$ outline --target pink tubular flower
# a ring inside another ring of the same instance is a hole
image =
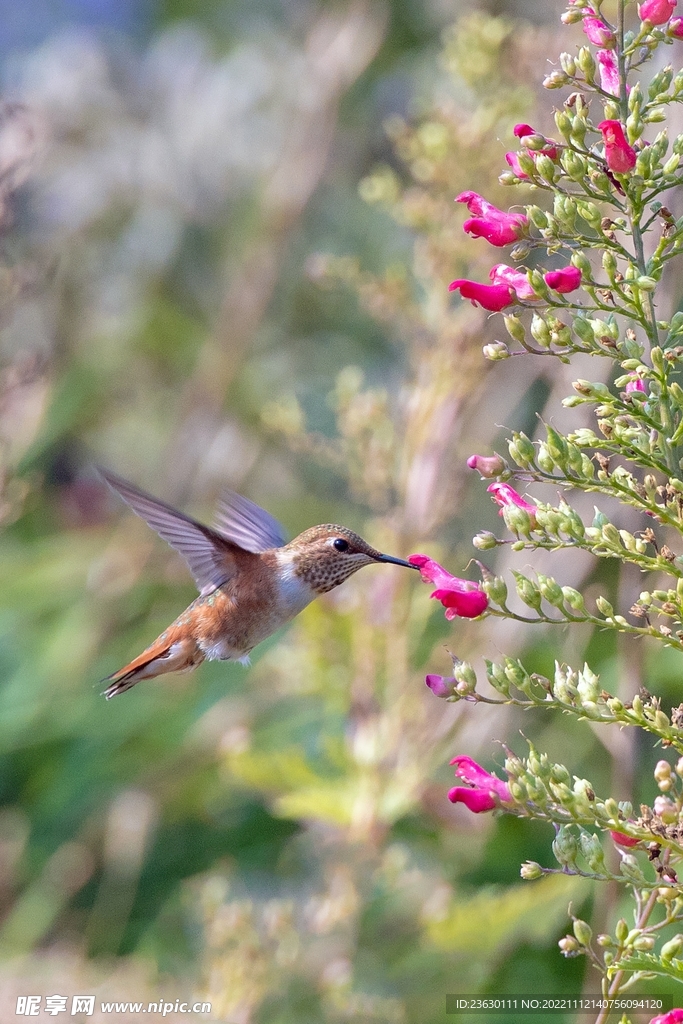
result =
[[[497,247],[502,247],[516,241],[524,232],[528,224],[528,218],[523,214],[510,214],[500,210],[477,193],[470,191],[462,193],[456,197],[455,201],[465,203],[470,213],[476,215],[465,221],[463,227],[465,231],[474,237],[482,237]]]
[[[489,478],[500,475],[505,469],[506,465],[503,459],[497,454],[488,457],[475,454],[469,456],[466,463],[468,468],[477,470],[483,478]]]
[[[636,392],[647,393],[647,388],[645,383],[641,378],[636,378],[627,382],[624,390],[626,394],[628,394]]]
[[[625,173],[633,169],[636,163],[636,152],[628,143],[625,137],[623,127],[618,120],[604,120],[597,126],[602,134],[605,147],[605,158],[608,168],[615,173]]]
[[[563,294],[571,292],[580,287],[581,283],[581,271],[572,265],[567,266],[544,274],[544,279],[549,288]]]
[[[437,589],[432,592],[430,597],[439,600],[446,609],[445,614],[446,619],[451,620],[457,617],[476,618],[484,612],[488,605],[488,597],[477,583],[452,576],[441,566],[426,555],[414,554],[409,557],[408,561],[420,569],[422,580],[436,585]]]
[[[616,56],[613,50],[609,49],[599,49],[596,54],[599,70],[601,88],[606,92],[614,96],[619,96],[620,92],[620,85],[618,64]]]
[[[610,835],[615,843],[626,848],[631,848],[639,845],[640,841],[621,832],[610,830]]]
[[[582,25],[584,31],[590,42],[597,46],[612,49],[616,43],[616,37],[613,31],[603,22],[601,18],[595,16],[595,11],[590,7],[586,7]]]
[[[638,11],[641,21],[646,21],[655,26],[664,24],[670,19],[677,4],[677,0],[646,0],[638,5]]]
[[[658,1015],[650,1020],[649,1024],[682,1024],[683,1020],[683,1008],[675,1008],[665,1013]]]
[[[514,304],[515,298],[512,289],[507,285],[502,284],[492,285],[487,285],[464,279],[459,279],[450,283],[449,291],[459,290],[463,298],[470,299],[473,304],[477,304],[492,312],[499,312],[506,307]]]
[[[455,694],[456,681],[454,677],[444,677],[440,675],[432,674],[428,674],[425,678],[425,683],[435,696],[442,698],[446,698]]]
[[[528,280],[527,274],[504,264],[497,264],[491,270],[489,275],[493,285],[507,285],[514,290],[518,299],[523,300],[532,300],[540,298],[534,291]]]
[[[667,33],[670,37],[678,39],[683,39],[683,18],[673,18],[669,23],[667,30]]]
[[[456,766],[455,775],[467,783],[467,787],[458,786],[451,789],[448,794],[448,799],[453,803],[462,802],[470,810],[477,814],[495,809],[502,802],[512,802],[513,800],[508,784],[496,776],[485,771],[481,766],[468,756],[457,756],[449,763]]]
[[[536,507],[523,499],[521,495],[508,483],[494,482],[486,490],[492,494],[494,501],[501,506],[499,514],[503,515],[505,507],[516,506],[527,512],[531,519],[533,525],[535,521]]]

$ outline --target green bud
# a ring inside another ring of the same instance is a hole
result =
[[[502,666],[485,659],[486,672],[488,681],[492,687],[504,696],[509,696],[510,686],[509,680]]]
[[[621,918],[617,923],[615,929],[615,935],[617,940],[620,945],[623,945],[629,933],[629,926],[625,919]]]
[[[527,207],[527,215],[532,223],[541,230],[548,226],[548,216],[542,209],[535,205]]]
[[[577,61],[578,66],[584,75],[588,84],[594,84],[595,79],[596,67],[595,61],[590,50],[587,46],[583,46],[578,50]]]
[[[572,138],[581,145],[583,144],[587,130],[587,123],[585,117],[582,115],[576,114],[572,121]]]
[[[599,596],[596,600],[596,605],[600,613],[606,618],[611,618],[614,614],[613,605],[602,596]]]
[[[683,935],[678,933],[662,946],[660,951],[660,955],[663,961],[667,963],[676,958],[683,948]]]
[[[589,260],[582,251],[575,251],[572,256],[570,261],[572,265],[579,269],[585,282],[591,281],[592,275],[592,268]]]
[[[535,880],[542,877],[544,872],[539,864],[533,861],[527,861],[522,864],[520,870],[520,876],[525,880]]]
[[[580,340],[587,344],[593,345],[595,341],[595,335],[592,327],[588,320],[579,315],[574,318],[573,325],[574,332],[578,336]]]
[[[640,951],[648,951],[653,949],[655,944],[655,940],[653,936],[642,935],[633,941],[633,949]]]
[[[506,344],[500,341],[495,341],[495,342],[484,345],[482,351],[485,359],[492,361],[497,361],[509,358],[510,354],[510,350]]]
[[[600,872],[604,870],[605,866],[605,860],[600,839],[597,835],[582,831],[580,835],[580,841],[581,851],[591,871]]]
[[[489,550],[495,548],[498,543],[497,539],[494,534],[489,531],[482,531],[474,537],[472,543],[479,550]]]
[[[465,696],[475,691],[477,680],[476,674],[473,668],[469,663],[462,661],[454,662],[453,674],[457,682],[456,691],[460,696]]]
[[[546,154],[540,152],[535,161],[537,173],[546,181],[552,185],[558,176],[558,170],[553,160]]]
[[[614,946],[614,941],[610,935],[606,933],[600,933],[596,938],[596,943],[599,947],[604,948],[608,948]]]
[[[633,283],[640,291],[647,292],[651,292],[655,290],[657,286],[657,281],[652,277],[643,275],[638,277]]]
[[[553,472],[555,468],[555,464],[549,452],[545,442],[540,442],[536,460],[542,471],[549,474]]]
[[[572,126],[572,117],[564,110],[559,110],[555,112],[554,118],[558,130],[567,140],[571,134]],[[568,54],[560,54],[560,61],[561,67],[563,57],[568,59],[567,63],[575,65],[573,57]],[[563,67],[563,70],[567,71],[567,67]]]
[[[586,174],[588,169],[587,161],[580,155],[569,149],[562,152],[561,163],[568,176],[573,180],[578,182],[582,181]]]
[[[602,261],[603,268],[605,271],[611,283],[615,283],[615,277],[618,267],[617,260],[612,251],[610,250],[606,250],[603,254]]]
[[[524,150],[522,150],[517,153],[519,165],[521,170],[530,177],[535,177],[536,173],[536,162],[530,154]]]
[[[573,928],[574,934],[577,940],[582,946],[586,947],[590,945],[592,938],[592,930],[588,924],[588,923],[580,919],[575,919],[573,923]]]
[[[558,945],[563,955],[567,957],[574,956],[580,951],[580,946],[574,937],[568,935],[559,940]]]
[[[621,858],[620,872],[625,878],[638,884],[644,884],[646,880],[636,857],[631,854],[620,852]]]
[[[508,595],[508,589],[503,577],[497,576],[493,576],[484,581],[482,585],[484,591],[490,599],[492,601],[502,607],[506,603]]]
[[[510,453],[516,463],[523,468],[533,464],[536,456],[536,450],[530,439],[522,432],[515,432],[512,440],[509,444]],[[514,456],[513,453],[513,444],[514,446]]]
[[[565,866],[572,866],[575,862],[578,851],[578,845],[576,840],[572,833],[566,830],[565,826],[561,826],[552,844],[553,853],[559,863]]]
[[[538,344],[545,348],[549,347],[551,342],[551,338],[549,329],[544,319],[535,312],[532,317],[530,329],[532,336]]]
[[[516,315],[505,315],[504,320],[505,326],[511,338],[519,343],[523,343],[525,340],[525,330],[523,324]]]
[[[556,607],[561,608],[563,604],[563,594],[562,589],[558,583],[550,577],[539,574],[539,587],[542,597],[551,604]]]
[[[576,76],[576,62],[572,54],[564,52],[560,54],[559,61],[561,67],[565,74],[571,77]],[[577,15],[580,13],[572,11],[573,12],[567,12],[571,15]],[[556,116],[556,124],[557,122],[557,114]],[[557,128],[560,128],[559,123]]]
[[[565,604],[572,610],[581,612],[585,611],[585,604],[583,596],[578,591],[573,588],[565,585],[562,589],[563,596]]]
[[[591,227],[596,230],[599,230],[602,220],[602,215],[600,210],[594,203],[582,200],[577,200],[577,208],[579,216]]]
[[[550,425],[546,425],[546,431],[547,437],[546,444],[551,458],[563,469],[567,459],[567,443],[563,436]]]
[[[542,601],[540,592],[536,586],[528,579],[520,574],[516,574],[516,587],[517,593],[521,600],[528,606],[538,611],[540,610]]]
[[[674,153],[664,165],[662,169],[665,176],[672,174],[676,171],[680,163],[680,154]]]

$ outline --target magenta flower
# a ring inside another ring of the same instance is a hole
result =
[[[487,285],[464,279],[457,279],[449,284],[449,291],[459,290],[463,298],[470,299],[473,304],[478,304],[489,311],[498,312],[515,303],[514,293],[508,285],[501,284],[495,285]]]
[[[590,7],[586,7],[582,25],[584,31],[590,42],[599,47],[612,48],[616,45],[616,37],[613,31],[603,22],[601,18],[595,16],[595,11]]]
[[[611,95],[619,97],[620,92],[620,85],[618,64],[616,56],[613,50],[607,49],[599,49],[596,54],[599,70],[601,88]]]
[[[665,1013],[658,1015],[650,1020],[649,1024],[682,1024],[683,1020],[683,1008],[675,1008]]]
[[[539,298],[530,284],[526,273],[515,269],[505,264],[497,264],[491,270],[489,275],[493,285],[507,285],[514,290],[518,299],[523,300],[533,300]]]
[[[548,272],[544,275],[544,279],[549,288],[563,294],[571,292],[580,287],[581,281],[581,271],[572,265],[568,265],[560,269]]]
[[[502,247],[516,241],[524,232],[528,224],[528,218],[523,214],[510,214],[500,210],[477,193],[470,191],[462,193],[456,197],[455,201],[465,203],[470,213],[476,215],[465,221],[463,227],[465,231],[474,237],[482,237],[497,247]]]
[[[683,18],[673,18],[669,23],[667,30],[667,34],[673,38],[683,39]]]
[[[628,143],[625,137],[623,127],[618,120],[603,120],[597,127],[602,132],[605,149],[605,158],[608,168],[615,173],[625,173],[633,169],[636,163],[636,152]]]
[[[425,555],[415,554],[409,557],[408,561],[419,568],[423,581],[435,584],[437,588],[429,597],[439,600],[446,609],[445,614],[446,619],[451,620],[457,617],[476,618],[484,612],[488,605],[488,597],[478,583],[452,576],[440,565]]]
[[[505,160],[511,168],[515,175],[521,179],[526,179],[530,176],[521,168],[517,152],[510,151],[505,153]]]
[[[517,506],[527,512],[531,520],[533,526],[535,522],[536,507],[528,502],[508,483],[494,482],[486,490],[492,494],[494,501],[501,506],[499,514],[503,515],[506,508],[513,506]]]
[[[470,757],[461,755],[454,758],[449,764],[456,765],[455,775],[467,783],[467,787],[458,786],[451,789],[448,794],[448,799],[453,803],[463,802],[469,810],[475,813],[490,811],[499,806],[501,802],[514,802],[508,784],[496,776],[487,772]]]
[[[488,457],[475,454],[469,456],[466,463],[468,468],[477,470],[483,478],[489,478],[500,475],[505,469],[506,465],[503,459],[497,454]]]
[[[628,394],[635,392],[647,393],[647,388],[645,382],[638,377],[627,382],[625,388],[625,393]]]
[[[639,840],[620,832],[610,830],[610,835],[615,843],[626,848],[631,848],[636,846],[639,844],[640,840]]]
[[[677,4],[677,0],[644,0],[643,3],[638,4],[638,11],[641,21],[646,21],[655,26],[661,25],[665,23],[670,19]]]
[[[425,679],[425,683],[435,696],[442,698],[446,698],[454,695],[456,682],[455,677],[444,677],[440,675],[432,674],[428,674]]]

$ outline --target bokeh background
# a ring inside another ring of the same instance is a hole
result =
[[[497,255],[486,243],[465,240],[454,194],[471,187],[504,206],[512,200],[496,181],[517,120],[552,131],[551,96],[538,90],[549,60],[577,39],[559,25],[560,4],[495,3],[475,9],[460,0],[27,0],[2,0],[0,155],[0,1014],[14,1020],[17,995],[96,993],[98,1000],[207,999],[225,1024],[428,1024],[445,1021],[445,993],[593,992],[583,960],[563,960],[557,949],[570,903],[599,929],[619,915],[618,894],[561,876],[524,884],[517,873],[524,858],[550,864],[551,829],[450,806],[448,758],[466,752],[493,768],[505,759],[499,739],[524,752],[521,733],[618,798],[652,797],[653,752],[572,722],[440,702],[424,686],[425,671],[449,673],[448,649],[474,659],[523,652],[529,667],[548,672],[555,658],[591,662],[607,687],[627,696],[643,681],[678,704],[679,658],[598,635],[516,631],[498,623],[448,624],[414,575],[383,566],[364,570],[254,652],[252,667],[208,662],[193,675],[150,681],[107,704],[98,681],[138,654],[195,595],[185,564],[106,491],[92,469],[98,461],[206,521],[225,483],[270,509],[293,535],[316,522],[342,521],[393,554],[426,550],[456,573],[467,573],[473,532],[500,523],[482,485],[463,469],[469,452],[488,453],[510,427],[534,432],[539,411],[559,425],[572,371],[547,359],[485,364],[480,350],[497,328],[477,310],[448,298],[451,278],[484,275]],[[640,580],[580,559],[557,559],[551,569],[564,582],[630,603]],[[133,1021],[137,1015],[96,1013],[92,1020]]]

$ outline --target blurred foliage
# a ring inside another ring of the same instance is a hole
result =
[[[502,201],[496,178],[512,123],[532,117],[531,65],[547,58],[548,38],[500,19],[470,14],[445,31],[441,56],[420,4],[303,5],[289,23],[276,5],[250,19],[248,6],[174,2],[162,5],[146,48],[78,31],[62,32],[9,63],[0,134],[2,373],[0,380],[0,661],[0,946],[6,1015],[31,980],[57,992],[97,990],[136,1000],[184,990],[213,1001],[215,1019],[230,1022],[430,1022],[444,1019],[446,991],[580,991],[583,964],[561,960],[555,948],[569,904],[586,907],[593,891],[577,880],[518,881],[519,861],[544,857],[551,835],[449,808],[447,760],[520,725],[580,771],[581,758],[608,777],[618,753],[538,717],[488,719],[433,700],[422,679],[448,643],[473,653],[502,639],[468,623],[450,628],[420,585],[397,569],[369,569],[305,611],[288,631],[257,648],[253,667],[207,662],[194,676],[150,682],[106,705],[96,681],[136,655],[195,596],[185,567],[137,520],[116,507],[90,468],[98,460],[202,518],[226,482],[266,506],[294,533],[317,522],[342,521],[384,549],[403,555],[423,547],[462,571],[471,556],[470,535],[496,513],[465,488],[462,457],[473,437],[490,444],[500,423],[526,428],[540,390],[553,399],[552,372],[494,368],[483,391],[482,343],[493,339],[481,311],[452,305],[447,281],[487,270],[489,252],[465,241],[453,195],[470,187]],[[592,661],[618,677],[624,652],[603,650]],[[538,637],[526,663],[544,670],[553,652]],[[665,654],[652,669],[675,685],[676,670]]]

